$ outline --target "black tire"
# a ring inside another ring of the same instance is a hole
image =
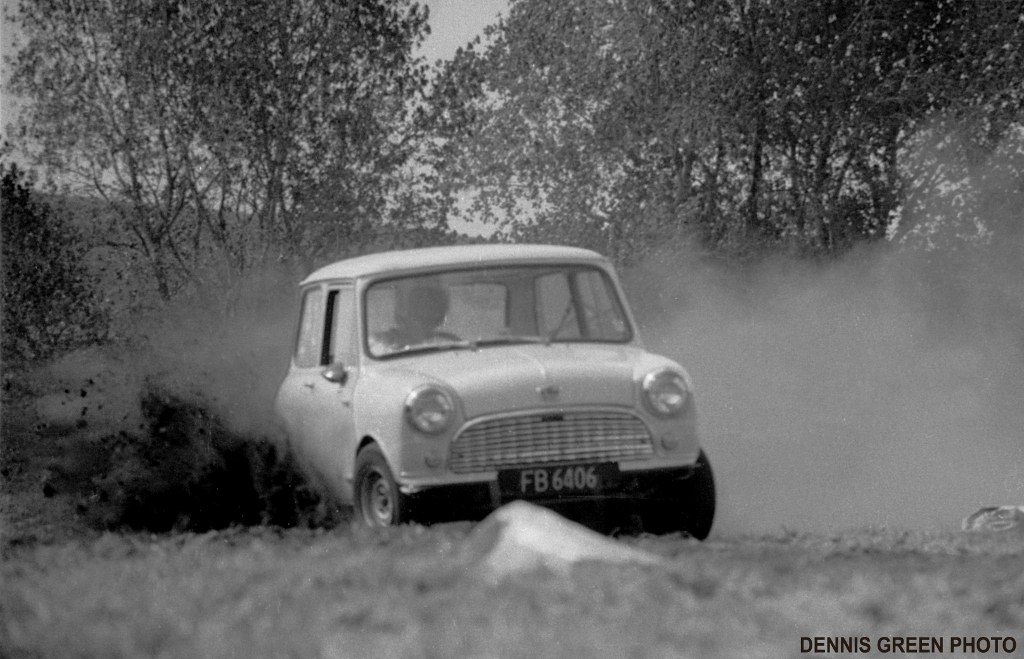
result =
[[[660,496],[648,503],[643,518],[644,531],[657,534],[681,532],[700,540],[707,539],[712,527],[716,508],[716,492],[712,468],[706,455],[702,450],[695,465],[695,471],[689,478],[674,482],[670,487],[670,491],[662,492]]]
[[[362,449],[356,456],[354,484],[354,509],[357,523],[373,528],[382,528],[409,522],[409,499],[400,492],[385,458],[378,446],[372,443]]]

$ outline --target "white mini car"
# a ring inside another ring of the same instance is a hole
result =
[[[276,398],[276,409],[300,464],[341,503],[353,506],[358,519],[371,526],[479,516],[519,498],[555,508],[586,504],[604,514],[620,515],[652,533],[680,531],[703,540],[709,533],[716,508],[712,469],[699,444],[691,380],[679,363],[645,351],[615,273],[606,258],[585,249],[538,245],[469,245],[396,251],[343,260],[315,271],[301,283],[301,311],[291,364]]]

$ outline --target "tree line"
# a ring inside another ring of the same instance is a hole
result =
[[[557,3],[520,0],[491,32],[488,45],[462,51],[446,69],[445,101],[438,110],[447,120],[451,176],[475,192],[473,211],[502,224],[514,237],[543,240],[571,236],[626,259],[671,239],[685,238],[713,252],[738,257],[772,251],[818,256],[840,254],[859,242],[881,239],[926,221],[983,222],[983,200],[971,197],[969,179],[1002,171],[1019,195],[1024,167],[1024,9],[1019,2],[976,0],[777,0],[773,1],[569,0]]]
[[[815,257],[840,254],[857,244],[959,223],[975,236],[986,233],[992,201],[972,184],[984,176],[1019,196],[1024,178],[1024,13],[1018,0],[514,0],[506,16],[448,61],[433,66],[416,55],[429,30],[427,9],[405,0],[23,0],[16,15],[23,41],[12,63],[10,90],[25,101],[25,111],[7,135],[34,167],[71,193],[100,201],[105,245],[140,267],[156,296],[165,300],[215,283],[226,289],[266,262],[290,258],[306,265],[370,249],[453,240],[455,220],[483,223],[496,231],[494,239],[563,242],[591,247],[627,263],[660,246],[686,243],[732,259],[779,251]]]
[[[427,68],[412,55],[426,30],[427,11],[408,2],[289,0],[32,0],[22,3],[18,17],[24,41],[14,63],[10,88],[28,102],[19,137],[25,150],[73,192],[103,200],[108,210],[107,244],[142,263],[156,293],[163,299],[214,282],[230,283],[269,259],[300,255],[312,262],[369,233],[400,235],[404,229],[442,227],[443,220],[427,194],[416,198],[417,213],[402,213],[417,192],[409,183],[411,161],[421,137],[411,115],[427,79]]]

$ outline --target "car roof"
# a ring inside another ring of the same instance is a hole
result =
[[[350,279],[377,274],[445,266],[480,265],[487,263],[513,264],[537,262],[573,261],[606,262],[605,257],[593,251],[582,248],[552,245],[506,244],[475,244],[419,248],[375,253],[342,260],[317,269],[302,281],[301,285],[323,280]]]

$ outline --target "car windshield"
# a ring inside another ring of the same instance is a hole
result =
[[[364,297],[367,346],[370,356],[381,357],[435,350],[470,349],[517,343],[584,342],[628,342],[632,333],[615,289],[606,273],[597,267],[578,265],[539,265],[535,266],[463,269],[378,281],[369,286]]]

